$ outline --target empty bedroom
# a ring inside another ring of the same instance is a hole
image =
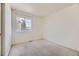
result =
[[[78,56],[79,54],[79,45],[78,47],[79,43],[79,4],[69,3],[4,3],[2,4],[1,5],[2,10],[1,8],[2,14],[0,15],[4,16],[2,18],[2,25],[4,26],[1,28],[5,30],[2,30],[2,46],[3,46],[1,54],[5,56]]]

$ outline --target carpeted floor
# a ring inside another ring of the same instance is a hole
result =
[[[22,44],[14,45],[11,50],[9,55],[12,56],[68,56],[66,55],[71,56],[74,55],[72,56],[78,55],[78,52],[77,52],[73,50],[68,49],[58,45],[52,43],[46,40],[35,40],[37,41],[33,41],[27,42]]]

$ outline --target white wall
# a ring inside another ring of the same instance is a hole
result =
[[[17,10],[16,12],[14,9],[12,16],[13,14],[13,19],[12,17],[13,23],[13,44],[21,43],[31,40],[35,40],[43,38],[42,37],[42,21],[40,17],[34,16],[32,15],[33,16],[28,16],[32,18],[32,31],[28,31],[28,30],[25,31],[20,33],[16,32],[16,24],[15,26],[16,22],[16,18],[15,20],[16,13],[18,13],[22,15],[23,14],[24,16],[25,14],[27,18],[28,15],[31,15],[29,14],[26,12],[21,11]]]
[[[2,54],[4,55],[8,55],[11,47],[11,9],[9,4],[2,4],[2,9],[3,7],[2,12],[2,47],[3,45],[2,51],[3,49]]]
[[[79,45],[78,47],[79,43],[79,6],[75,5],[74,5],[72,6],[71,6],[60,11],[53,14],[49,16],[44,19],[44,28],[43,32],[44,30],[43,36],[44,34],[44,38],[48,40],[56,43],[64,46],[70,48],[74,49],[79,51]]]

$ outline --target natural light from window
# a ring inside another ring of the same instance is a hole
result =
[[[17,28],[17,32],[21,32],[27,30],[31,30],[32,28],[32,20],[28,18],[18,17],[16,17],[17,22],[16,23]]]

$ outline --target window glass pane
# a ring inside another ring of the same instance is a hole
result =
[[[32,26],[31,22],[31,19],[25,19],[26,29],[31,29],[31,24]]]
[[[16,17],[17,23],[17,31],[20,32],[25,28],[24,25],[24,21],[25,23],[24,18],[18,17]]]

